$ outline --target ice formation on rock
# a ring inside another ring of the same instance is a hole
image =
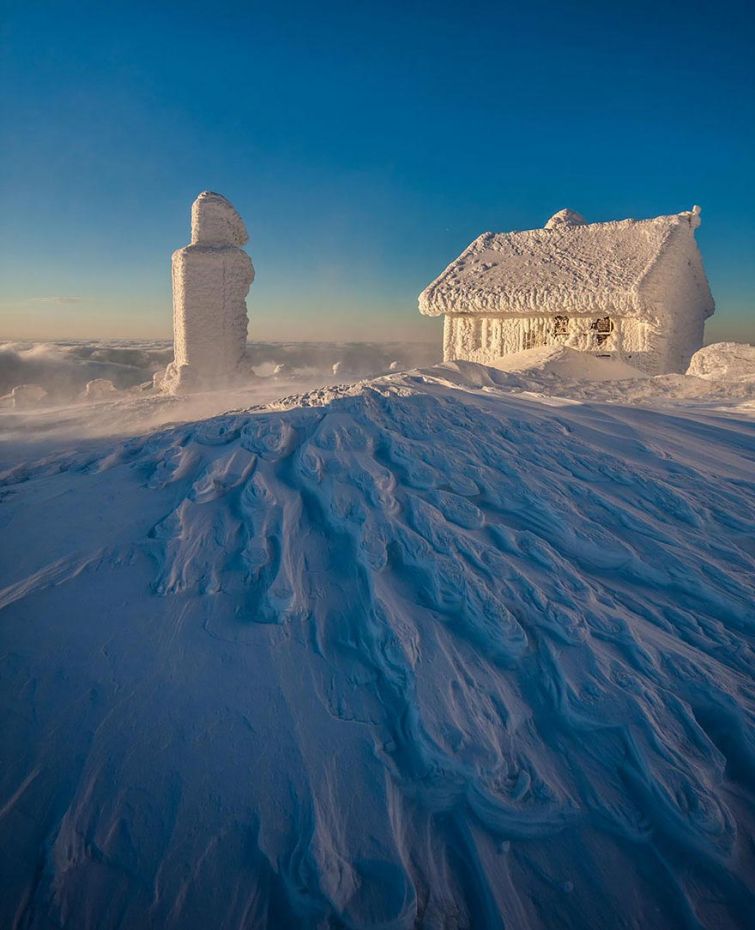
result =
[[[192,244],[174,252],[172,259],[174,339],[174,359],[157,386],[174,394],[222,387],[242,379],[248,373],[244,365],[248,322],[246,297],[255,275],[251,259],[241,248],[249,239],[243,220],[227,199],[216,193],[204,191],[192,205]]]
[[[99,378],[91,380],[86,384],[84,393],[87,400],[96,401],[111,398],[119,393],[112,380]]]
[[[41,386],[34,384],[22,384],[13,388],[11,392],[11,396],[13,407],[18,409],[32,407],[38,405],[47,397],[47,393]]]
[[[693,354],[702,344],[705,319],[713,313],[714,305],[693,232],[700,224],[700,207],[689,211],[642,221],[628,220],[589,224],[577,213],[565,209],[554,215],[543,229],[480,236],[419,296],[420,313],[431,316],[445,315],[444,360],[460,359],[493,365],[503,356],[541,346],[560,345],[610,358],[622,358],[650,374],[685,371]]]

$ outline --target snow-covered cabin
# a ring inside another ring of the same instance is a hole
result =
[[[420,313],[430,316],[445,315],[444,360],[463,359],[488,364],[505,355],[539,346],[564,345],[597,355],[624,358],[634,366],[652,374],[685,371],[693,353],[702,346],[705,319],[714,312],[714,305],[693,231],[700,225],[700,208],[696,206],[690,211],[651,219],[588,223],[577,213],[567,209],[555,214],[542,229],[505,233],[486,233],[477,238],[419,297]]]

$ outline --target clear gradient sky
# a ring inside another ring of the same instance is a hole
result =
[[[569,206],[593,221],[676,212],[701,203],[704,213],[698,237],[719,311],[708,324],[707,339],[755,339],[755,14],[752,3],[590,2],[320,2],[160,2],[0,0],[2,63],[0,67],[0,338],[155,337],[170,334],[170,252],[188,242],[190,201],[204,188],[226,194],[246,220],[257,278],[250,295],[251,335],[264,339],[434,339],[439,323],[418,317],[418,292],[481,231],[540,227],[555,210]]]

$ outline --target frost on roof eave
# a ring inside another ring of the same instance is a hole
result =
[[[477,237],[452,261],[446,267],[420,294],[418,298],[419,312],[423,315],[435,317],[450,312],[455,312],[443,309],[437,304],[436,293],[443,285],[448,276],[471,254],[476,251],[476,247],[484,241],[495,235],[491,232],[485,232]]]
[[[432,317],[436,317],[452,311],[445,310],[438,308],[431,292],[432,284],[419,295],[418,304],[420,314]]]
[[[482,289],[465,293],[443,294],[442,283],[435,286],[435,281],[419,296],[419,310],[422,315],[434,317],[450,314],[455,315],[462,314],[505,317],[554,316],[565,313],[576,316],[600,313],[641,317],[647,319],[657,317],[656,305],[635,290],[628,291],[608,290],[598,293],[583,291],[560,290],[549,292],[531,290],[503,293],[496,295]]]

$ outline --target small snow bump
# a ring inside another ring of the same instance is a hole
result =
[[[578,212],[565,208],[552,215],[545,225],[545,229],[550,229],[565,226],[576,226],[587,225],[585,218]]]

